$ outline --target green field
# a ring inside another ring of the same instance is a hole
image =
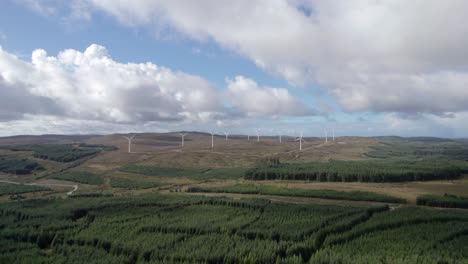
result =
[[[448,160],[455,160],[468,161],[468,144],[451,140],[435,138],[410,138],[388,137],[380,138],[381,145],[373,147],[371,151],[366,154],[370,158],[389,159],[422,160],[420,159],[429,160],[441,159]]]
[[[187,192],[216,193],[231,193],[248,194],[271,195],[316,198],[361,201],[373,201],[391,203],[407,203],[404,199],[399,198],[377,193],[357,191],[340,191],[321,189],[323,190],[313,190],[301,189],[285,188],[263,185],[241,184],[237,184],[232,186],[204,188],[202,187],[192,187],[188,188]]]
[[[0,183],[0,195],[4,195],[19,194],[32,192],[47,191],[51,189],[45,187],[33,185],[15,184],[4,183]]]
[[[391,211],[386,207],[361,208],[323,205],[274,203],[264,200],[237,200],[176,195],[170,196],[149,194],[144,196],[122,197],[78,197],[71,199],[40,199],[0,204],[0,263],[209,263],[347,263],[351,259],[356,263],[466,263],[468,256],[468,211],[443,211],[410,207]]]
[[[468,197],[462,197],[453,195],[449,195],[447,194],[442,196],[440,195],[426,194],[428,195],[423,195],[418,197],[416,201],[418,205],[433,206],[437,207],[456,208],[468,208]]]
[[[166,168],[149,166],[139,165],[130,165],[120,169],[120,171],[128,173],[140,174],[149,176],[172,177],[184,177],[196,180],[219,179],[235,179],[243,177],[245,170],[244,168],[218,168],[208,169],[204,168],[196,169],[186,169]]]
[[[56,179],[75,182],[86,184],[95,185],[100,185],[104,183],[104,180],[99,176],[92,173],[86,172],[66,172],[56,175],[54,175],[53,178]]]
[[[134,180],[121,178],[112,178],[110,182],[111,186],[111,187],[116,188],[137,189],[143,189],[159,187],[165,185],[164,183],[156,182],[151,182],[138,180]]]

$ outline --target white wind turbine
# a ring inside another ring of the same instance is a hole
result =
[[[259,142],[260,137],[259,133],[259,129],[257,129],[256,132],[257,138],[257,142]]]
[[[211,136],[211,148],[214,148],[214,133],[212,132],[210,132]]]
[[[181,146],[184,147],[184,137],[189,133],[183,133],[185,134],[180,133],[179,134],[181,137]]]
[[[302,142],[305,142],[305,140],[303,140],[303,132],[301,132],[300,135],[300,137],[296,138],[295,141],[299,141],[300,145],[299,143],[299,150],[302,151]]]
[[[224,132],[225,136],[225,139],[227,142],[229,134],[228,132]]]
[[[122,137],[128,140],[128,153],[131,153],[131,147],[132,139],[136,136],[134,135],[133,135],[129,137],[125,136]]]
[[[279,131],[279,143],[282,143],[282,133],[283,132]]]
[[[325,127],[324,131],[325,137],[325,142],[327,145],[328,141],[328,131]]]
[[[248,141],[250,141],[250,135],[248,133],[247,137],[248,135]]]

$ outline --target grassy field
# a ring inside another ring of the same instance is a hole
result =
[[[52,176],[55,180],[56,179],[75,182],[92,185],[100,185],[104,183],[103,178],[99,176],[92,173],[86,172],[72,171],[74,172],[67,172]]]
[[[117,146],[120,150],[103,153],[93,161],[97,164],[109,166],[136,164],[153,167],[193,169],[204,168],[247,168],[253,166],[257,160],[267,156],[276,156],[285,162],[299,162],[326,161],[331,159],[350,160],[357,160],[370,159],[364,154],[373,149],[369,147],[379,145],[378,141],[372,138],[361,138],[349,137],[337,138],[335,142],[326,145],[322,139],[314,138],[306,138],[308,142],[304,144],[304,150],[300,153],[298,144],[290,137],[284,137],[281,145],[276,137],[261,137],[260,143],[253,140],[248,141],[246,136],[239,136],[226,141],[222,135],[215,136],[215,147],[211,150],[211,135],[204,133],[190,133],[185,137],[186,141],[183,149],[180,145],[180,136],[176,133],[148,134],[137,134],[132,145],[132,153],[127,153],[127,144],[120,134],[110,135],[87,140],[88,144],[100,144]]]
[[[110,183],[111,187],[115,188],[136,189],[143,189],[159,187],[168,184],[157,182],[152,182],[137,180],[133,180],[121,178],[111,178]]]
[[[464,263],[468,258],[468,213],[464,211],[437,210],[413,208],[390,210],[386,207],[375,207],[363,208],[317,205],[274,203],[264,200],[237,200],[176,195],[170,196],[150,194],[142,196],[116,197],[78,197],[71,199],[58,199],[50,200],[40,199],[0,204],[0,245],[0,263],[161,263],[346,263],[351,259],[356,263]]]
[[[4,195],[19,194],[33,192],[47,191],[51,189],[45,187],[39,186],[30,185],[18,184],[0,183],[0,195]]]
[[[379,139],[382,144],[370,147],[371,150],[365,155],[372,158],[403,160],[428,160],[443,159],[467,161],[468,159],[468,144],[465,142],[459,142],[447,139],[427,138],[410,138],[388,137],[384,137]]]
[[[235,179],[243,177],[245,169],[241,168],[232,168],[196,169],[187,169],[165,168],[148,166],[138,165],[129,165],[119,170],[127,173],[141,174],[150,176],[171,177],[184,177],[197,180],[218,179]]]
[[[232,186],[206,188],[202,187],[189,187],[187,191],[190,192],[213,193],[231,193],[248,194],[271,195],[299,197],[319,198],[341,200],[364,201],[373,201],[391,203],[407,203],[404,199],[399,198],[372,192],[352,191],[338,191],[325,189],[319,190],[296,189],[292,188],[282,188],[264,185],[242,184],[230,185]]]

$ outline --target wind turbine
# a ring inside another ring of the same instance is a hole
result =
[[[228,132],[224,132],[225,136],[225,139],[227,142],[229,134]]]
[[[181,144],[183,148],[184,146],[184,137],[189,133],[183,133],[185,134],[180,133],[179,134],[181,137]]]
[[[134,135],[133,135],[129,137],[124,136],[122,137],[128,140],[128,153],[131,153],[131,145],[132,139],[136,136]]]
[[[250,135],[248,133],[248,141],[250,141]]]
[[[332,131],[333,141],[335,141],[335,131],[334,127]]]
[[[257,142],[259,142],[260,135],[259,134],[259,129],[256,130],[257,138]]]
[[[324,131],[325,135],[325,144],[329,143],[328,142],[328,131],[325,127]]]
[[[279,132],[279,143],[282,143],[282,134],[283,133]]]
[[[211,136],[211,140],[212,138],[211,143],[211,148],[214,148],[214,133],[212,132],[210,132]]]
[[[299,150],[302,151],[302,142],[305,142],[305,140],[303,140],[303,132],[301,132],[300,135],[300,137],[296,138],[295,141],[299,141],[300,145],[299,148],[300,146]]]

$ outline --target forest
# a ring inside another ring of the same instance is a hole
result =
[[[0,172],[9,173],[18,175],[29,174],[33,173],[35,171],[41,171],[45,169],[38,163],[34,161],[27,159],[23,159],[8,157],[1,157],[0,155]]]
[[[417,198],[416,203],[419,205],[431,206],[435,207],[458,208],[468,208],[468,197],[464,197],[453,195],[447,194],[441,195],[425,194],[427,195],[422,195]]]
[[[379,262],[394,263],[414,262],[423,263],[463,263],[468,257],[468,213],[463,211],[439,210],[409,207],[392,210],[387,206],[371,207],[350,207],[310,204],[290,204],[258,199],[245,199],[237,200],[179,195],[148,194],[132,197],[97,196],[89,194],[66,199],[58,198],[27,200],[0,204],[0,263],[210,263],[345,263],[352,258],[354,263],[375,263]]]
[[[248,194],[271,195],[299,197],[318,198],[340,200],[367,201],[373,201],[389,203],[407,203],[404,199],[387,195],[372,192],[354,191],[340,191],[324,189],[316,190],[286,188],[264,185],[242,184],[236,184],[236,185],[221,187],[189,187],[186,192],[213,193],[231,193]]]
[[[466,172],[466,168],[449,161],[398,161],[376,160],[348,161],[343,161],[333,160],[328,162],[288,163],[279,163],[265,164],[246,170],[244,178],[250,180],[289,180],[341,182],[391,182],[414,181],[443,180],[454,179],[459,177]]]
[[[6,195],[19,194],[32,192],[47,191],[51,189],[42,186],[32,185],[16,184],[4,183],[0,183],[0,195]]]
[[[69,162],[78,160],[85,157],[93,156],[97,154],[101,151],[100,149],[90,148],[78,148],[73,145],[69,144],[39,144],[35,145],[27,145],[8,147],[2,147],[14,151],[32,151],[34,157],[42,159],[51,160],[59,162]]]

